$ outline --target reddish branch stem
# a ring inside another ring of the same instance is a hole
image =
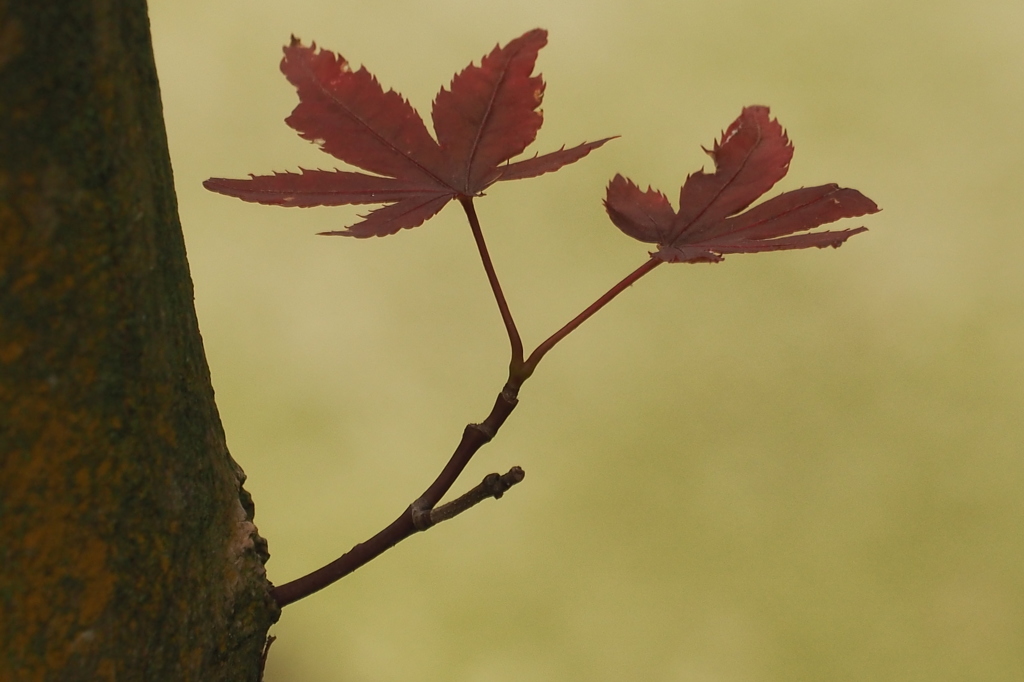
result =
[[[473,197],[463,197],[459,198],[469,221],[474,238],[491,288],[495,298],[510,341],[511,349],[510,369],[522,367],[524,356],[524,350],[521,338],[502,290],[495,270],[489,255],[473,202]]]
[[[388,526],[366,541],[357,545],[336,560],[307,575],[273,589],[272,596],[281,608],[330,585],[364,565],[406,538],[439,522],[460,513],[488,497],[500,497],[508,488],[522,480],[522,470],[516,467],[503,476],[491,474],[479,485],[458,499],[439,509],[434,508],[449,490],[478,450],[493,438],[516,406],[519,387],[531,376],[537,365],[548,351],[627,288],[663,262],[653,257],[624,278],[573,319],[538,346],[524,363],[523,344],[509,309],[485,244],[481,228],[470,196],[459,199],[466,211],[480,255],[509,337],[512,350],[509,379],[483,423],[467,425],[460,442],[442,471],[422,495]]]
[[[516,390],[507,386],[498,397],[490,413],[482,423],[468,425],[465,429],[461,440],[446,466],[435,480],[419,498],[388,526],[366,541],[356,545],[348,552],[329,564],[307,575],[274,588],[271,593],[279,607],[283,607],[318,591],[330,585],[364,565],[395,545],[418,531],[414,518],[415,514],[433,509],[440,500],[449,490],[477,450],[491,440],[514,409],[517,403]]]
[[[524,364],[522,382],[531,375],[540,361],[549,350],[627,288],[663,262],[659,259],[652,257],[648,261],[628,275],[568,323],[539,345],[531,354]]]

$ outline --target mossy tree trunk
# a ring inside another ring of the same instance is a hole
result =
[[[277,616],[265,576],[266,545],[255,530],[252,503],[242,487],[244,476],[227,452],[195,316],[192,287],[178,218],[145,0],[0,0],[0,653],[0,680],[255,681],[266,632]]]

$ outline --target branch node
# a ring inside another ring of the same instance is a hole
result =
[[[468,428],[476,430],[484,436],[486,440],[485,442],[490,442],[496,434],[496,430],[485,423],[474,423],[468,425]]]
[[[501,476],[495,473],[489,474],[484,480],[481,485],[487,489],[492,498],[499,499],[514,485],[522,481],[525,476],[525,471],[517,466],[513,466],[505,475]]]
[[[424,531],[431,527],[435,523],[432,519],[432,510],[428,505],[425,499],[421,497],[410,506],[409,510],[412,521],[416,531]]]

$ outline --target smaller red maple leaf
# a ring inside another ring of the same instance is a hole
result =
[[[665,262],[719,262],[727,254],[832,246],[837,247],[854,234],[866,231],[864,227],[835,231],[797,234],[843,218],[872,214],[880,211],[875,203],[857,191],[832,184],[789,191],[740,213],[786,175],[794,149],[778,121],[770,118],[768,107],[752,106],[745,108],[708,153],[714,161],[716,170],[710,174],[700,171],[688,176],[680,191],[679,210],[675,212],[665,194],[649,188],[645,191],[621,175],[616,175],[609,184],[604,204],[612,222],[628,235],[644,242],[657,244],[659,248],[651,256]]]
[[[442,88],[433,102],[432,116],[436,140],[429,134],[419,113],[394,90],[385,91],[365,67],[353,72],[344,58],[329,51],[304,46],[295,37],[285,49],[280,69],[297,90],[300,102],[285,122],[329,154],[376,175],[347,171],[305,170],[239,179],[212,178],[204,182],[206,189],[252,202],[296,207],[357,204],[384,204],[347,229],[322,234],[362,237],[383,236],[422,224],[455,198],[477,196],[496,181],[528,178],[551,172],[580,159],[612,137],[508,164],[533,142],[544,118],[539,110],[545,87],[542,76],[532,74],[539,50],[547,43],[547,32],[537,28],[486,55],[479,66],[472,64],[454,77],[448,89]]]

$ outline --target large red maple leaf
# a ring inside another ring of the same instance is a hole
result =
[[[659,245],[653,257],[666,262],[719,262],[725,254],[832,246],[837,247],[854,234],[866,231],[864,227],[835,231],[797,234],[843,218],[859,216],[879,212],[877,205],[858,191],[831,184],[788,191],[740,213],[786,175],[794,149],[778,121],[770,118],[767,106],[746,107],[708,153],[714,161],[716,170],[710,174],[700,171],[688,176],[680,191],[679,210],[675,212],[665,194],[649,188],[645,191],[621,175],[616,175],[609,184],[604,204],[612,222],[627,234],[641,241]]]
[[[528,178],[554,171],[583,157],[612,138],[608,138],[513,163],[505,163],[523,152],[534,140],[543,120],[540,108],[545,86],[542,76],[532,74],[538,53],[547,41],[547,32],[537,28],[486,55],[479,66],[472,64],[454,77],[448,89],[441,88],[433,103],[432,118],[437,140],[430,136],[420,115],[397,91],[384,91],[376,79],[363,67],[353,72],[344,58],[329,51],[305,46],[295,37],[285,49],[280,70],[297,89],[300,102],[285,122],[302,137],[318,144],[327,153],[376,175],[347,171],[305,170],[239,179],[211,178],[203,183],[207,189],[256,203],[301,207],[355,204],[385,204],[345,230],[322,233],[360,237],[383,236],[422,224],[455,198],[476,196],[496,181]]]

